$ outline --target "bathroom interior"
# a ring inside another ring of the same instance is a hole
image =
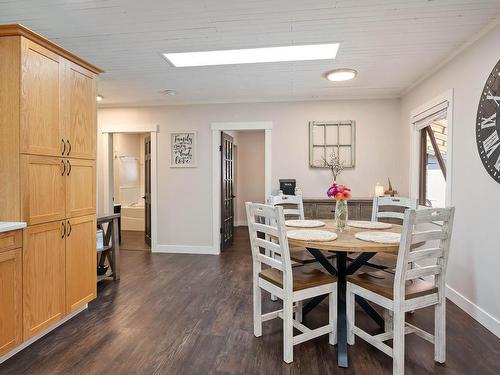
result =
[[[113,167],[114,181],[114,204],[121,207],[121,221],[120,230],[121,240],[120,244],[122,249],[144,251],[150,251],[150,247],[145,240],[145,141],[150,133],[139,133],[135,134],[127,133],[115,133],[113,136],[113,157],[114,163]]]

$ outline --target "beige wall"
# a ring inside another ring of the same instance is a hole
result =
[[[158,124],[158,241],[159,245],[212,246],[212,159],[210,123],[214,122],[247,121],[272,121],[272,174],[273,188],[278,187],[279,178],[295,178],[305,197],[323,197],[331,178],[328,171],[310,169],[308,163],[308,122],[312,120],[337,120],[349,119],[356,120],[357,130],[357,165],[355,169],[347,171],[340,177],[341,181],[351,186],[355,197],[370,197],[377,181],[383,182],[389,175],[395,186],[403,188],[404,181],[399,178],[398,148],[400,123],[398,100],[360,100],[350,101],[259,103],[157,107],[99,109],[98,125],[120,125],[125,129],[136,124]],[[169,132],[177,130],[198,130],[198,168],[169,168]],[[103,212],[103,190],[101,182],[98,186],[99,212]],[[102,180],[102,166],[99,162],[98,173]],[[99,138],[99,152],[102,152],[101,136]]]
[[[475,141],[475,122],[480,96],[488,76],[500,57],[500,26],[498,26],[401,99],[401,154],[403,159],[401,172],[406,180],[409,180],[410,156],[409,150],[410,142],[410,111],[446,91],[452,89],[454,98],[453,123],[452,187],[451,202],[456,208],[455,226],[451,248],[447,281],[452,290],[450,296],[465,309],[500,337],[500,284],[497,276],[500,269],[500,249],[498,239],[498,232],[500,228],[500,185],[491,178],[481,164]]]
[[[237,145],[236,166],[236,178],[235,221],[236,225],[246,225],[246,219],[245,202],[265,203],[265,133],[262,129],[258,131],[240,131],[232,132],[235,137],[235,144]]]

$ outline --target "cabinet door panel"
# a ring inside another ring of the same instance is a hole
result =
[[[1,298],[0,309],[0,356],[11,350],[22,342],[22,262],[21,249],[0,252],[0,294]]]
[[[68,233],[66,239],[66,312],[70,313],[83,306],[96,297],[96,270],[97,266],[96,261],[97,256],[96,249],[96,220],[95,215],[90,215],[67,220]]]
[[[75,217],[84,215],[95,214],[96,210],[96,185],[95,180],[96,176],[95,169],[95,161],[76,159],[67,159],[66,163],[66,211],[67,217]]]
[[[63,159],[54,157],[50,157],[27,155],[21,155],[21,174],[22,178],[21,185],[21,210],[23,218],[29,225],[64,219],[66,202],[65,195],[66,188],[65,186],[67,177],[65,171],[66,166]]]
[[[69,142],[69,147],[66,155],[73,158],[96,159],[96,79],[95,75],[76,65],[66,61],[64,93],[64,119],[66,136]]]
[[[60,87],[62,72],[61,57],[30,41],[23,38],[21,50],[22,61],[21,80],[20,121],[20,148],[22,153],[57,156],[62,155],[63,147],[62,140],[64,133],[60,116]]]
[[[64,314],[65,284],[65,256],[64,221],[50,223],[29,227],[24,230],[23,275],[23,323],[24,339],[26,340],[63,318]]]

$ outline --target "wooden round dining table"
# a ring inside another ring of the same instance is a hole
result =
[[[337,229],[334,220],[322,220],[326,225],[315,228],[305,228],[287,227],[287,231],[312,229],[336,232],[338,238],[332,241],[310,241],[298,240],[289,238],[288,240],[292,253],[294,248],[306,248],[317,261],[331,274],[337,278],[337,334],[338,350],[337,361],[339,367],[348,367],[347,330],[346,303],[346,277],[352,274],[365,264],[375,255],[380,252],[397,254],[399,247],[399,243],[390,244],[370,242],[357,239],[355,233],[367,231],[381,231],[401,233],[401,225],[394,224],[388,229],[371,229],[359,228],[348,226],[342,233]],[[379,326],[383,331],[384,327],[384,320],[366,300],[356,295],[356,301]],[[304,307],[303,312],[304,316],[320,303],[326,296],[312,298]],[[321,251],[336,253],[336,268]],[[359,253],[353,261],[348,264],[347,253]]]

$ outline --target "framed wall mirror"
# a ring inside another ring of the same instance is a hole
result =
[[[340,161],[344,163],[345,168],[355,168],[355,120],[348,120],[346,121],[313,121],[309,122],[309,165],[313,168],[326,168],[324,161],[330,159],[331,155],[335,154],[339,157]]]

